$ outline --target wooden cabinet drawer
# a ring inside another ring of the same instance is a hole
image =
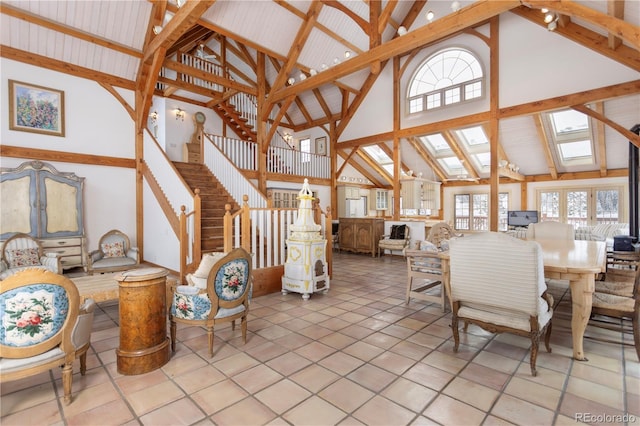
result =
[[[66,269],[67,268],[74,266],[82,266],[83,264],[83,260],[81,255],[76,255],[78,256],[69,256],[61,257],[61,261],[62,267]]]
[[[41,239],[40,242],[44,249],[53,248],[57,248],[69,246],[80,246],[82,242],[80,238],[60,238],[56,239]]]
[[[78,246],[67,246],[55,247],[45,248],[43,252],[50,252],[57,253],[61,256],[69,256],[76,255],[80,256],[82,254],[82,250],[81,246],[77,245]]]

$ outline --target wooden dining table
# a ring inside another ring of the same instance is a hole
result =
[[[584,335],[591,313],[593,294],[595,290],[595,280],[597,275],[606,270],[606,243],[599,241],[567,240],[541,240],[536,240],[542,248],[545,277],[550,279],[565,280],[569,282],[572,301],[572,317],[571,326],[572,332],[573,354],[574,359],[582,361],[588,360],[585,356],[583,346]],[[443,251],[440,255],[442,260],[443,280],[448,296],[450,294],[449,253]]]
[[[572,319],[571,323],[574,359],[583,361],[587,360],[583,348],[583,339],[585,330],[591,314],[592,304],[592,297],[595,290],[595,279],[598,274],[606,271],[606,243],[601,241],[564,240],[536,239],[542,248],[545,277],[551,279],[568,280],[571,292],[572,308]]]

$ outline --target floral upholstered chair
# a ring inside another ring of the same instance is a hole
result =
[[[384,250],[395,251],[404,251],[410,244],[410,228],[405,223],[400,225],[392,225],[391,227],[390,234],[381,236],[383,237],[378,244],[378,257],[386,251]]]
[[[2,247],[2,258],[0,262],[0,280],[4,279],[11,275],[28,268],[36,268],[49,270],[55,273],[62,273],[62,268],[60,259],[58,253],[44,253],[42,247],[38,241],[29,235],[21,233],[18,233],[13,235],[5,241]]]
[[[250,254],[242,248],[236,248],[215,262],[207,276],[205,288],[195,285],[177,286],[174,292],[169,316],[172,351],[175,351],[176,333],[176,322],[206,327],[208,334],[209,357],[213,357],[214,328],[216,323],[232,322],[232,327],[235,328],[235,319],[241,319],[242,339],[246,344],[247,319],[252,288],[252,260]]]
[[[121,271],[133,268],[139,265],[139,253],[137,247],[131,247],[129,237],[119,230],[111,230],[102,236],[99,242],[99,248],[89,253],[87,271],[91,276],[95,272],[108,272]]]
[[[15,380],[31,376],[56,367],[62,367],[62,380],[65,404],[71,403],[72,373],[72,365],[76,357],[80,357],[82,375],[86,370],[86,354],[90,344],[90,337],[95,303],[89,298],[80,308],[78,290],[72,281],[61,275],[41,269],[34,268],[21,271],[7,278],[0,284],[0,315],[2,322],[0,329],[0,382]]]

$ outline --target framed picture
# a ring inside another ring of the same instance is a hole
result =
[[[65,133],[64,118],[64,91],[57,90],[21,82],[9,80],[9,129],[64,137]]]
[[[319,155],[327,155],[326,137],[315,138],[315,153]]]

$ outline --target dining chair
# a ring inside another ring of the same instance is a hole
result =
[[[540,337],[544,335],[546,350],[551,353],[550,341],[553,298],[548,294],[544,276],[543,254],[540,245],[536,242],[517,239],[502,233],[492,232],[484,232],[451,241],[449,253],[450,259],[450,297],[452,308],[452,329],[454,340],[454,352],[458,351],[460,341],[458,325],[462,320],[466,329],[468,324],[474,324],[492,333],[507,332],[530,338],[531,343],[530,366],[532,375],[536,376],[536,362]]]
[[[607,268],[603,281],[596,281],[593,296],[591,314],[589,325],[616,331],[620,331],[623,335],[621,340],[604,337],[600,334],[586,334],[587,338],[606,342],[631,346],[632,344],[624,338],[624,334],[631,333],[633,337],[633,342],[639,362],[640,360],[640,270],[640,264],[637,253],[632,253],[617,255],[610,253],[607,262]],[[627,324],[630,319],[631,325]]]
[[[554,221],[546,221],[542,222],[534,223],[528,225],[527,232],[527,240],[546,239],[552,239],[557,240],[561,239],[566,240],[575,240],[575,229],[573,225]]]
[[[438,250],[434,251],[407,249],[405,255],[407,262],[407,278],[406,303],[408,304],[412,298],[429,302],[434,303],[440,306],[442,311],[445,311],[446,292],[443,283],[443,273],[442,264]]]

